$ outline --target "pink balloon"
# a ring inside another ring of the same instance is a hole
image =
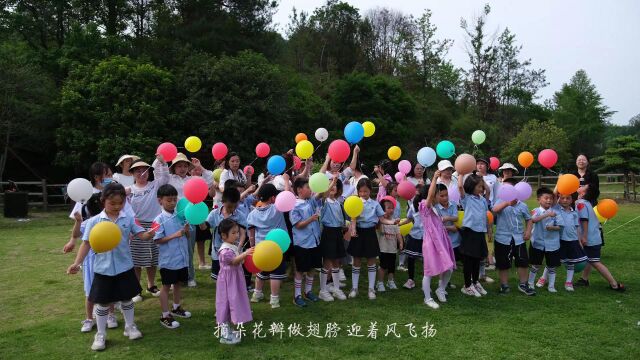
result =
[[[521,201],[525,201],[530,198],[530,197],[532,193],[532,189],[530,185],[526,182],[522,181],[523,182],[520,182],[515,185],[515,189],[517,193],[517,199]]]
[[[406,160],[403,160],[399,162],[398,166],[398,170],[402,173],[406,175],[407,174],[411,171],[411,167],[412,167],[410,162]]]
[[[227,147],[224,143],[221,142],[215,143],[212,148],[212,154],[215,160],[220,160],[225,158],[228,152],[228,148]]]
[[[473,156],[469,154],[465,153],[458,155],[455,161],[455,168],[458,173],[462,175],[471,173],[472,171],[476,169],[476,160]]]
[[[490,157],[490,168],[495,171],[496,170],[499,168],[500,164],[500,162],[498,158],[496,157]]]
[[[184,195],[191,203],[196,204],[201,202],[205,200],[208,194],[209,190],[209,186],[203,178],[199,177],[193,177],[185,182],[183,190],[184,191]]]
[[[165,142],[165,143],[160,144],[157,149],[156,153],[162,155],[164,161],[169,162],[173,161],[177,155],[177,149],[175,145],[169,142]]]
[[[506,202],[509,202],[514,200],[517,199],[518,194],[514,186],[509,184],[502,184],[499,189],[497,194],[499,199]]]
[[[296,199],[295,195],[289,191],[281,191],[276,197],[275,202],[275,206],[278,211],[283,212],[287,212],[291,211],[295,207]]]
[[[263,158],[269,155],[270,151],[270,148],[268,144],[263,142],[257,145],[255,150],[257,157],[262,158]]]
[[[538,155],[538,161],[543,167],[548,169],[552,167],[557,163],[558,157],[557,153],[554,150],[550,149],[543,149]]]
[[[458,189],[456,186],[452,186],[448,191],[449,200],[459,203],[460,199],[460,194]]]
[[[347,160],[350,154],[350,149],[349,145],[346,141],[339,139],[340,140],[335,140],[329,145],[328,152],[331,159],[335,162],[341,163]]]
[[[400,182],[397,188],[398,195],[407,200],[408,200],[412,199],[415,195],[416,191],[416,187],[410,182],[405,180],[401,182]]]
[[[299,170],[301,168],[302,164],[302,162],[300,158],[296,156],[293,156],[294,166],[294,170]]]
[[[250,165],[248,165],[244,167],[243,171],[245,175],[250,173],[252,174],[256,173],[255,172],[254,168]]]
[[[382,200],[388,200],[392,202],[394,207],[394,210],[397,206],[397,202],[395,198],[389,195],[382,197]]]
[[[402,182],[405,178],[405,174],[399,171],[394,176],[395,179],[397,183],[398,183]]]

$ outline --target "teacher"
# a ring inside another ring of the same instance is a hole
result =
[[[576,160],[576,165],[577,169],[572,173],[580,180],[580,186],[577,193],[583,198],[591,203],[594,208],[597,204],[600,193],[599,186],[599,179],[597,174],[590,169],[588,157],[584,154],[579,154]]]
[[[232,151],[228,156],[224,163],[224,169],[220,176],[219,189],[222,193],[224,190],[225,182],[228,180],[235,180],[242,184],[246,184],[246,177],[244,173],[240,168],[240,158],[238,154]]]

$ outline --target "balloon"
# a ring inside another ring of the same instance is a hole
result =
[[[517,183],[514,187],[516,191],[516,198],[521,201],[525,201],[530,198],[530,197],[532,193],[532,189],[530,185],[526,182],[522,181],[522,182]]]
[[[436,160],[436,153],[432,148],[428,147],[423,147],[418,151],[417,155],[417,159],[420,164],[424,167],[428,167],[432,165]]]
[[[328,138],[328,131],[324,128],[318,128],[315,132],[315,137],[318,141],[323,142],[327,140]]]
[[[209,212],[207,205],[203,202],[199,202],[199,203],[187,205],[185,209],[185,218],[189,223],[193,225],[197,225],[201,224],[205,222],[208,216]]]
[[[362,213],[364,206],[362,199],[358,196],[352,195],[347,198],[344,203],[344,210],[347,215],[351,218],[356,218]]]
[[[305,160],[309,158],[313,155],[314,150],[314,146],[313,145],[310,141],[306,140],[301,140],[303,141],[298,142],[295,149],[296,153],[296,154],[300,159]]]
[[[268,144],[263,142],[257,145],[255,150],[257,158],[263,158],[269,155],[270,151],[270,148]]]
[[[201,140],[197,137],[195,136],[191,136],[186,139],[184,144],[187,151],[194,153],[200,150],[202,145],[202,144]]]
[[[309,186],[313,192],[318,193],[322,193],[326,192],[329,188],[330,182],[328,178],[325,174],[321,173],[314,173],[309,179]]]
[[[274,241],[279,246],[283,253],[287,251],[290,246],[291,242],[288,232],[280,228],[276,228],[268,232],[264,240]]]
[[[213,173],[213,177],[214,181],[218,182],[220,181],[220,177],[223,170],[219,168],[217,168],[211,173]]]
[[[410,200],[414,197],[416,192],[416,188],[414,184],[408,181],[404,180],[398,184],[397,191],[399,196],[400,196],[406,200]]]
[[[296,144],[304,140],[308,140],[307,135],[303,133],[299,133],[295,136],[295,140]]]
[[[397,146],[391,146],[388,150],[387,155],[388,153],[388,158],[393,161],[394,161],[400,158],[402,153],[401,149]]]
[[[260,268],[259,270],[255,265],[253,261],[253,255],[249,255],[245,258],[244,262],[244,266],[247,271],[253,274],[256,274],[260,272]]]
[[[509,202],[514,200],[517,199],[518,194],[514,186],[506,183],[500,186],[497,194],[499,199],[506,202]]]
[[[220,160],[225,158],[228,152],[228,148],[227,147],[224,143],[221,142],[215,143],[212,148],[212,153],[215,160]]]
[[[455,153],[455,147],[453,143],[447,140],[445,140],[438,143],[436,149],[437,155],[442,158],[447,159],[454,155]]]
[[[274,155],[269,158],[267,164],[267,168],[270,174],[275,175],[279,175],[283,173],[285,169],[286,165],[286,161],[285,160],[282,156],[278,155]]]
[[[342,140],[334,140],[329,146],[328,151],[330,158],[335,162],[341,163],[347,160],[350,154],[350,149],[349,145],[346,141]]]
[[[457,172],[461,175],[468,174],[472,172],[472,171],[476,169],[476,160],[473,156],[469,154],[464,153],[457,156],[454,166]]]
[[[557,190],[560,194],[565,195],[570,195],[577,191],[580,185],[580,181],[575,175],[571,174],[564,174],[559,176],[557,183]]]
[[[293,157],[294,167],[293,165],[294,170],[299,170],[301,168],[302,164],[302,162],[300,158],[296,156]]]
[[[261,270],[266,272],[275,270],[282,263],[283,253],[277,243],[273,241],[268,240],[264,240],[257,244],[254,251],[253,257],[253,261],[257,268]]]
[[[521,152],[518,156],[518,160],[519,164],[525,168],[526,168],[530,167],[533,163],[534,159],[533,154],[527,151],[523,151],[525,152]]]
[[[538,155],[538,162],[544,167],[548,169],[552,167],[557,163],[558,157],[557,153],[554,150],[550,149],[543,149]]]
[[[398,170],[402,173],[406,175],[407,174],[411,171],[412,166],[410,162],[406,160],[403,160],[399,162],[398,166]]]
[[[76,178],[71,181],[67,186],[67,194],[69,198],[76,202],[81,203],[85,203],[93,194],[93,186],[89,180],[82,178]]]
[[[355,121],[349,123],[345,126],[344,133],[345,139],[351,144],[355,144],[359,142],[364,136],[364,130],[363,125]]]
[[[605,217],[600,214],[598,210],[598,206],[597,206],[593,208],[595,213],[597,217],[599,222],[602,223],[606,222],[608,220]]]
[[[492,225],[494,222],[494,217],[492,212],[491,211],[487,211],[487,220],[489,225]]]
[[[461,228],[462,228],[462,224],[464,216],[464,211],[460,210],[458,212],[458,220],[454,223],[456,227]]]
[[[187,206],[191,204],[186,198],[181,198],[177,203],[175,211],[177,217],[182,220],[185,220],[185,210]]]
[[[617,213],[618,209],[618,205],[617,204],[614,200],[610,199],[604,199],[599,201],[598,202],[598,206],[597,204],[599,214],[601,214],[604,218],[609,219],[613,218]]]
[[[389,195],[382,197],[382,200],[387,200],[393,203],[394,208],[398,207],[397,206],[397,200],[393,197]]]
[[[209,186],[203,178],[199,177],[193,177],[185,182],[183,189],[184,195],[190,202],[194,204],[199,203],[205,200],[209,192]]]
[[[479,145],[483,143],[486,139],[486,134],[481,130],[477,130],[472,133],[472,137],[471,137],[474,144]]]
[[[250,174],[254,174],[255,172],[254,168],[250,165],[248,165],[244,167],[243,171],[245,175]]]
[[[411,222],[409,222],[399,227],[402,236],[404,236],[408,235],[413,227],[413,223]],[[403,221],[405,220],[407,219],[403,219]]]
[[[578,273],[583,271],[587,264],[587,261],[582,261],[584,262],[576,263],[574,266],[574,272]]]
[[[278,211],[283,212],[287,212],[292,211],[294,207],[296,202],[296,196],[292,192],[288,191],[281,191],[276,197],[275,202],[275,206]]]
[[[405,179],[405,174],[399,171],[394,176],[395,179],[397,183],[399,183]]]
[[[115,248],[120,242],[122,238],[122,234],[120,228],[114,223],[110,221],[101,221],[92,227],[89,236],[89,242],[92,248],[95,253],[101,253],[109,251]]]
[[[460,202],[460,194],[458,189],[457,186],[453,186],[449,188],[448,192],[449,200],[458,203]]]
[[[490,168],[495,171],[496,170],[499,168],[500,164],[500,162],[498,158],[496,157],[490,157]]]
[[[371,121],[367,121],[363,123],[362,124],[364,131],[364,137],[371,137],[375,132],[375,126]]]
[[[166,142],[159,145],[156,151],[156,153],[162,155],[164,161],[169,162],[173,161],[175,158],[177,154],[177,149],[175,145],[171,143],[167,142]]]

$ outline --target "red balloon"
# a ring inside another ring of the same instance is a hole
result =
[[[500,164],[500,162],[498,158],[496,157],[490,157],[490,168],[495,171],[496,170],[499,168]]]
[[[262,158],[263,158],[269,155],[270,151],[270,148],[268,144],[263,142],[257,145],[255,150],[257,157]]]
[[[244,167],[243,171],[245,175],[249,173],[254,174],[255,172],[254,168],[250,165],[248,165]]]
[[[183,189],[184,195],[191,203],[196,204],[201,202],[205,200],[207,196],[209,191],[209,187],[205,180],[200,177],[193,177],[185,182]]]
[[[252,255],[248,255],[245,259],[244,262],[244,266],[246,270],[253,274],[259,273],[260,271],[261,270],[257,268],[253,261]]]
[[[397,188],[398,195],[405,199],[406,200],[410,200],[414,197],[416,192],[416,188],[414,184],[410,182],[405,180],[405,181],[400,182]]]
[[[299,170],[301,168],[302,164],[302,162],[300,158],[296,156],[293,156],[294,166],[294,170]]]
[[[177,155],[177,149],[175,145],[169,142],[165,142],[165,143],[160,144],[157,149],[156,153],[162,155],[164,161],[169,162],[173,161]]]
[[[388,200],[392,202],[394,207],[394,210],[397,206],[397,202],[395,198],[389,195],[383,197],[383,200]]]
[[[552,167],[557,163],[558,157],[557,153],[554,150],[550,149],[543,149],[538,155],[538,161],[543,167],[548,169]]]
[[[228,152],[228,148],[227,147],[224,143],[221,142],[215,143],[212,148],[212,153],[215,160],[220,160],[225,158]]]
[[[350,149],[349,145],[346,141],[339,139],[340,140],[335,140],[329,145],[328,152],[330,157],[333,161],[342,163],[347,160],[350,154]]]

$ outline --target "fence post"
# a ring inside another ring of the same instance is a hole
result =
[[[631,191],[633,191],[633,199],[634,201],[637,200],[636,183],[636,177],[634,173],[633,172],[629,175],[631,175]]]
[[[43,207],[44,211],[47,211],[48,209],[48,201],[47,186],[46,179],[43,179],[41,180],[42,184],[42,191],[43,203]]]
[[[537,177],[537,188],[541,188],[542,186],[542,176],[540,173]]]

